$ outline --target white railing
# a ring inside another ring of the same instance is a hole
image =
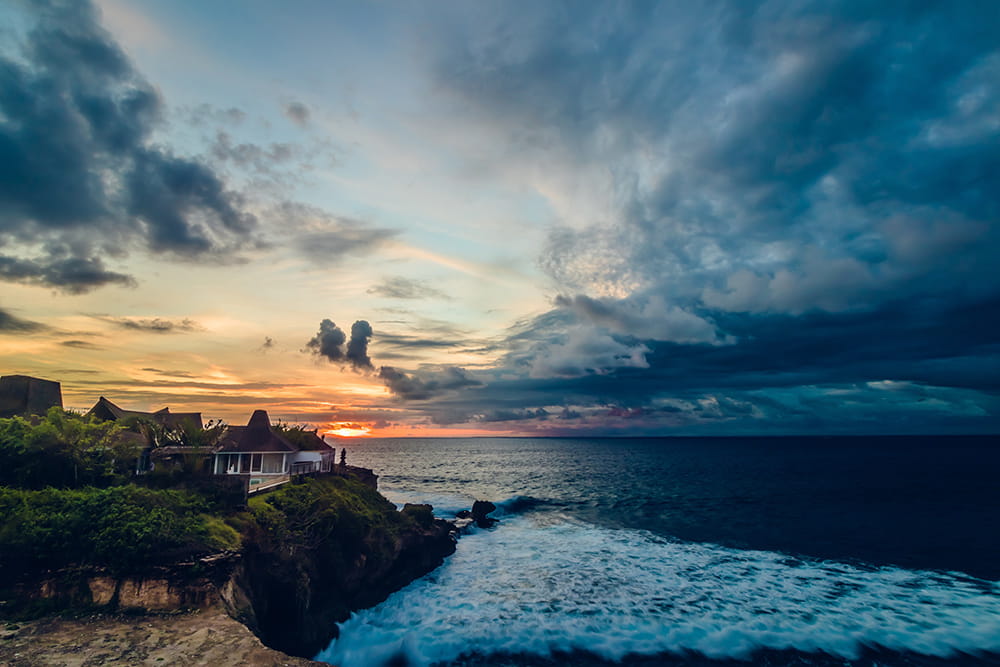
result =
[[[286,473],[278,476],[271,476],[263,478],[257,478],[251,477],[249,481],[248,494],[252,494],[281,485],[290,481],[290,475]]]

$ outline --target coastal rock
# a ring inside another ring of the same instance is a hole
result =
[[[262,534],[244,544],[243,562],[236,574],[233,590],[245,594],[245,600],[230,605],[230,612],[250,627],[266,645],[292,655],[310,657],[325,647],[336,636],[337,624],[347,619],[351,612],[376,605],[396,591],[441,565],[445,557],[455,552],[454,525],[434,517],[429,505],[411,505],[399,513],[389,501],[372,491],[354,487],[346,490],[356,495],[353,511],[333,514],[328,518],[337,529],[309,544]]]
[[[470,513],[471,517],[479,528],[489,528],[496,524],[499,520],[487,516],[496,510],[496,505],[491,502],[487,501],[476,500],[473,505]]]

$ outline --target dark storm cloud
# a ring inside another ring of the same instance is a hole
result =
[[[352,325],[350,339],[331,319],[325,319],[321,322],[319,332],[306,343],[306,349],[316,355],[325,358],[330,362],[349,365],[358,371],[375,370],[367,349],[373,333],[372,327],[367,321],[359,320]]]
[[[881,430],[907,413],[920,423],[980,423],[980,429],[997,428],[1000,360],[1000,169],[1000,86],[1000,5],[880,4],[788,2],[615,5],[583,2],[565,6],[527,4],[483,10],[465,32],[441,36],[437,81],[494,133],[516,147],[515,158],[561,168],[562,181],[583,183],[576,192],[606,192],[609,211],[557,224],[539,261],[563,292],[553,309],[509,334],[502,369],[486,386],[434,403],[442,416],[471,418],[500,403],[511,413],[569,403],[588,420],[587,406],[611,405],[626,411],[605,417],[681,426],[702,421],[815,424],[850,423],[850,410],[833,410],[831,397],[851,387],[860,421],[875,429],[866,405],[888,405],[885,381],[927,390],[896,395]],[[601,164],[598,177],[579,166]],[[821,397],[808,406],[797,402],[806,395]]]
[[[527,409],[514,411],[504,410],[491,411],[477,417],[476,421],[485,422],[501,422],[514,421],[537,420],[545,421],[551,415],[543,408]]]
[[[46,326],[40,323],[19,318],[3,308],[0,308],[0,333],[26,333],[38,331],[46,329]]]
[[[387,298],[412,300],[421,299],[449,299],[445,293],[429,286],[422,281],[410,279],[400,276],[383,278],[381,283],[367,290],[367,293]]]
[[[729,311],[786,312],[872,308],[901,295],[939,295],[985,278],[997,290],[989,258],[1000,250],[997,228],[1000,144],[994,111],[1000,99],[994,76],[1000,69],[997,41],[1000,5],[972,12],[953,5],[881,5],[863,13],[850,3],[709,3],[696,6],[578,4],[571,13],[551,5],[499,17],[441,56],[440,80],[531,155],[548,151],[568,163],[607,163],[619,217],[610,223],[588,228],[580,222],[555,232],[541,264],[569,288],[587,293],[595,276],[611,281],[631,281],[686,310],[700,302]],[[495,41],[516,17],[523,28],[509,44]],[[608,266],[593,264],[599,250]]]
[[[101,315],[92,315],[91,317],[127,330],[158,334],[185,333],[204,331],[204,327],[194,320],[187,318],[176,320],[161,318],[114,317]]]
[[[481,386],[482,382],[471,377],[465,369],[453,366],[449,366],[436,370],[422,370],[408,373],[390,366],[381,366],[378,376],[394,395],[404,400],[424,400],[461,389]]]
[[[344,332],[329,319],[324,319],[320,324],[319,332],[306,343],[306,349],[310,350],[315,354],[325,358],[331,362],[339,363],[344,361],[345,357],[343,346],[347,338]]]
[[[30,258],[13,257],[0,255],[0,280],[53,287],[69,293],[77,294],[86,292],[96,288],[114,284],[131,287],[135,285],[134,279],[128,275],[108,270],[100,257],[83,257],[73,256],[73,250],[65,247],[60,248],[57,244],[51,244],[46,248],[47,254]]]
[[[0,240],[6,251],[0,259],[0,279],[46,285],[71,292],[81,292],[108,284],[130,284],[130,277],[105,268],[104,257],[122,257],[135,247],[195,260],[242,246],[256,223],[213,171],[201,162],[177,156],[150,140],[164,105],[154,87],[135,71],[129,59],[98,22],[95,9],[87,2],[39,2],[26,5],[34,24],[19,54],[0,54]]]
[[[355,369],[369,369],[374,370],[371,359],[368,355],[368,345],[373,333],[371,325],[366,321],[362,320],[358,320],[351,326],[351,335],[346,347],[345,358]]]
[[[300,102],[295,101],[289,103],[284,106],[284,114],[297,125],[303,127],[308,124],[310,117],[310,110],[306,105]]]

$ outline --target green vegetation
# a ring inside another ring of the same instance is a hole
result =
[[[0,584],[6,585],[23,576],[71,566],[99,566],[119,572],[137,570],[219,550],[240,548],[239,532],[224,522],[218,510],[234,506],[232,488],[211,484],[209,480],[184,477],[185,485],[174,481],[184,472],[136,477],[134,472],[138,454],[146,440],[139,434],[114,423],[53,408],[41,417],[0,419]],[[188,428],[183,433],[192,443],[219,436],[212,431],[202,436]],[[240,490],[238,504],[242,505],[243,496]],[[200,487],[205,493],[185,487]]]
[[[412,525],[414,521],[396,511],[395,506],[373,489],[351,479],[340,477],[307,478],[260,497],[250,498],[249,507],[254,526],[251,536],[261,550],[270,550],[279,545],[290,550],[303,549],[313,552],[322,551],[330,564],[343,562],[347,556],[378,549],[381,545],[369,542],[372,535],[379,535],[389,540],[395,537],[403,526]]]
[[[183,420],[178,425],[170,426],[156,422],[146,417],[133,416],[124,420],[123,427],[142,435],[144,441],[154,448],[160,447],[177,446],[199,448],[207,451],[218,443],[225,429],[225,423],[220,420],[210,420],[205,427],[201,428],[189,421]]]
[[[196,495],[176,490],[154,490],[129,485],[102,489],[61,489],[27,490],[0,487],[0,570],[8,575],[71,566],[102,566],[117,571],[133,571],[239,545],[238,533],[219,519],[203,513],[204,500]]]
[[[0,420],[0,486],[34,489],[49,487],[74,488],[85,486],[109,486],[126,482],[134,469],[140,443],[135,437],[131,437],[119,426],[111,422],[101,422],[91,417],[84,417],[53,406],[45,416],[29,420],[18,417]]]

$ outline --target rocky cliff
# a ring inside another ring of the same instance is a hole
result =
[[[253,629],[265,644],[293,655],[309,657],[319,651],[335,636],[337,623],[346,619],[352,611],[377,604],[393,592],[437,567],[456,548],[450,523],[434,519],[429,506],[407,506],[401,511],[361,480],[339,477],[308,479],[249,503],[254,522],[244,532],[243,561],[234,574],[235,590],[246,595],[242,604],[237,598],[231,604],[233,615]]]

